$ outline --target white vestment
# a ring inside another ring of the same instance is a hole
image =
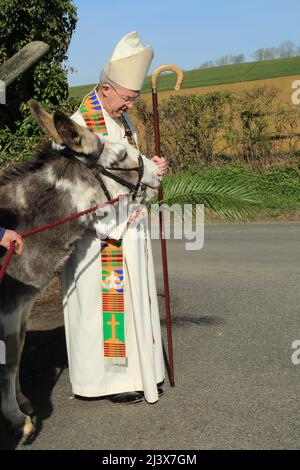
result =
[[[66,264],[62,273],[63,303],[70,376],[73,393],[84,397],[95,397],[132,391],[143,391],[147,402],[152,403],[158,401],[157,384],[164,380],[164,366],[160,325],[151,243],[149,236],[139,237],[129,235],[134,231],[148,232],[144,221],[138,227],[127,224],[123,236],[125,293],[125,337],[127,357],[127,365],[113,365],[104,363],[101,282],[101,256],[100,247],[101,241],[97,238],[96,231],[89,230],[85,236],[77,243],[75,251]],[[113,118],[103,109],[108,135],[105,139],[120,143],[126,139],[124,127],[118,118]],[[78,110],[71,118],[80,125],[86,126],[85,122]]]

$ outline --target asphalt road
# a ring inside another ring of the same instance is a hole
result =
[[[156,405],[141,404],[132,406],[115,405],[106,400],[82,401],[72,397],[68,378],[62,326],[50,331],[29,333],[24,358],[24,388],[36,404],[40,418],[40,429],[30,442],[24,443],[2,437],[2,448],[33,449],[152,449],[300,449],[300,366],[291,362],[293,340],[300,340],[300,222],[287,223],[236,225],[210,225],[205,230],[205,245],[201,251],[185,251],[183,241],[168,241],[169,266],[172,300],[176,385],[171,389],[167,380],[164,387],[165,395]],[[162,272],[158,267],[157,278],[159,289],[162,283]],[[155,242],[155,257],[159,266],[159,246]],[[163,322],[162,329],[165,338],[165,327]]]

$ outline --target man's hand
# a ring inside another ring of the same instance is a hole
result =
[[[154,156],[151,160],[158,166],[161,174],[162,175],[167,172],[168,167],[165,158],[157,156]]]
[[[145,208],[141,208],[143,209],[137,210],[129,217],[128,222],[129,224],[133,222],[134,220],[141,219],[145,218],[147,215],[147,209]]]
[[[11,242],[15,242],[16,243],[16,247],[15,251],[17,255],[21,255],[23,250],[23,241],[20,235],[14,231],[10,230],[5,230],[2,240],[0,241],[0,245],[4,246],[7,249],[9,249]]]

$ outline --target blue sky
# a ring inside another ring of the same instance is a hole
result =
[[[192,0],[105,0],[74,0],[74,4],[78,7],[78,23],[70,45],[67,65],[75,68],[77,72],[69,75],[69,85],[80,85],[97,82],[101,69],[109,58],[116,44],[123,35],[134,30],[138,31],[144,45],[150,44],[154,47],[155,55],[150,71],[157,66],[166,63],[173,63],[186,70],[191,69],[209,60],[214,60],[226,54],[244,54],[251,61],[251,55],[257,48],[278,46],[283,41],[290,40],[300,46],[300,0],[216,0],[212,1]]]

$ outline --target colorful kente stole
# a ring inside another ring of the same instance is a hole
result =
[[[93,133],[104,135],[102,136],[107,136],[108,134],[104,117],[101,104],[98,99],[96,92],[96,90],[92,90],[83,100],[81,104],[79,109],[81,114],[84,119],[87,126]]]
[[[104,357],[107,363],[123,365],[127,363],[125,339],[125,323],[124,300],[124,271],[123,248],[122,240],[118,241],[109,240],[101,241],[102,279],[102,305],[103,327],[104,349]],[[103,112],[102,107],[95,90],[92,90],[84,99],[79,109],[87,127],[96,134],[100,134],[108,137],[108,133]],[[128,142],[137,148],[129,125],[123,116],[121,119]]]
[[[122,240],[118,241],[107,240],[101,242],[102,266],[102,298],[103,320],[104,352],[104,356],[107,361],[113,364],[126,364],[125,328],[124,299],[124,284],[123,261],[123,253]]]

